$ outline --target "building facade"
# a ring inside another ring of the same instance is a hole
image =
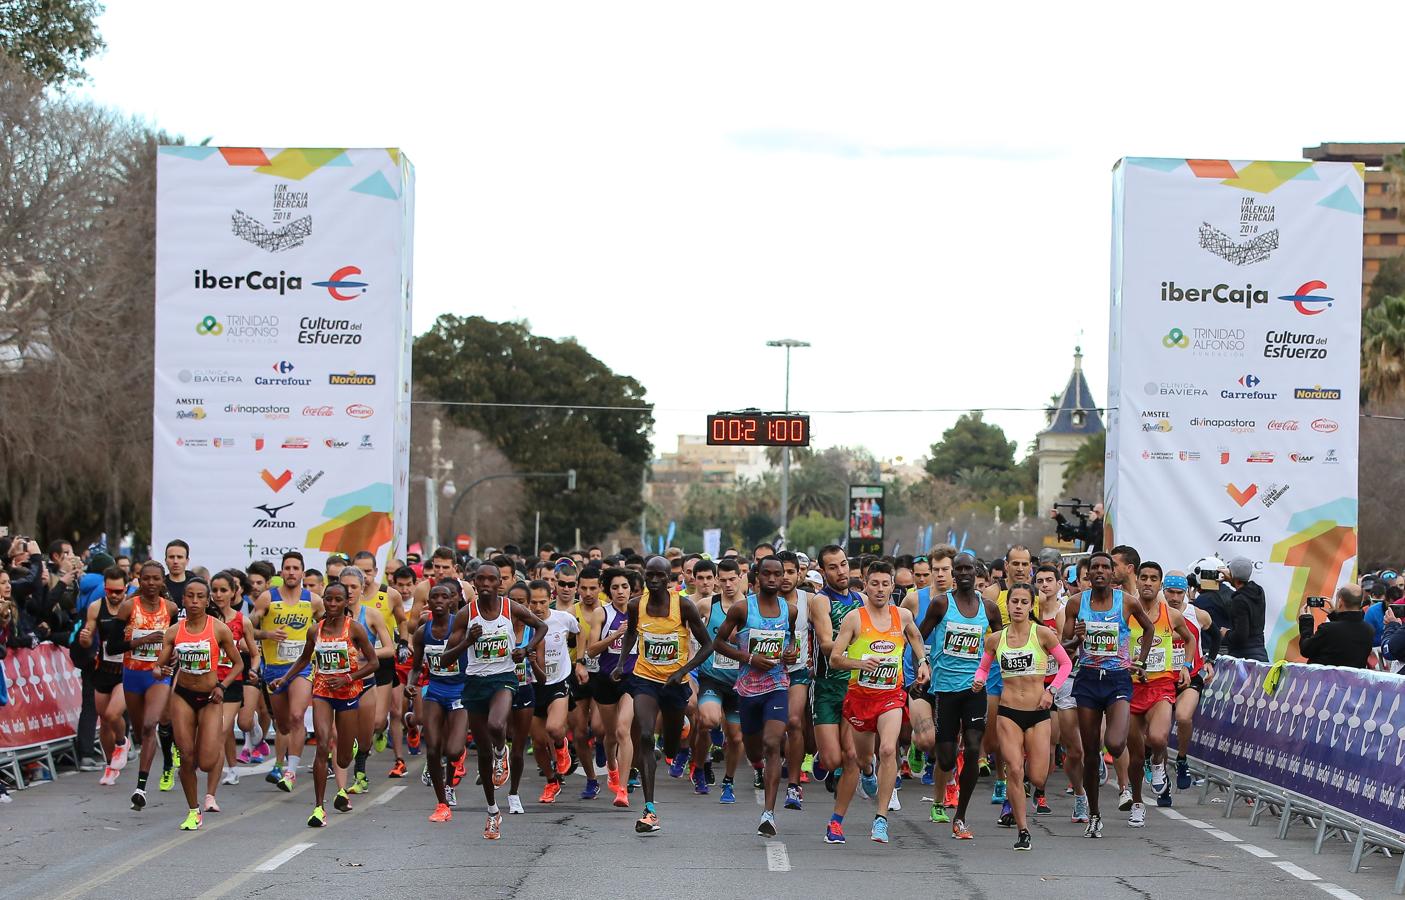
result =
[[[1359,162],[1365,165],[1362,300],[1364,306],[1369,298],[1369,287],[1382,263],[1387,259],[1405,254],[1405,226],[1400,217],[1401,197],[1395,186],[1396,174],[1387,168],[1387,161],[1405,152],[1405,143],[1342,143],[1332,142],[1304,149],[1303,154],[1307,160]],[[1405,170],[1399,176],[1405,179]]]
[[[1035,453],[1038,473],[1037,500],[1040,515],[1045,515],[1062,496],[1065,470],[1079,448],[1092,437],[1105,431],[1098,407],[1083,373],[1081,348],[1075,348],[1073,370],[1055,408],[1050,411],[1048,426],[1038,434]]]

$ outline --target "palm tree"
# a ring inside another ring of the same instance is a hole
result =
[[[1381,401],[1394,398],[1405,392],[1405,296],[1388,297],[1366,309],[1362,318],[1361,402],[1364,408],[1371,399]]]

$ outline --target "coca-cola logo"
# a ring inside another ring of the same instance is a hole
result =
[[[1317,418],[1311,424],[1313,430],[1323,433],[1333,433],[1337,431],[1339,427],[1338,423],[1334,420],[1323,418]]]
[[[1299,420],[1271,420],[1267,426],[1268,430],[1277,431],[1299,431]]]
[[[363,404],[352,404],[346,407],[346,414],[350,416],[363,419],[371,417],[374,413],[373,407]]]
[[[322,406],[305,406],[302,413],[306,417],[330,417],[334,415],[334,410],[329,404]]]

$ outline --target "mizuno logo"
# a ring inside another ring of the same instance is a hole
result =
[[[265,504],[257,506],[254,508],[263,512],[271,519],[277,518],[277,513],[286,508],[294,504],[291,502],[282,506],[274,507],[270,507]]]
[[[1243,533],[1243,529],[1249,524],[1258,520],[1258,516],[1245,520],[1236,521],[1231,518],[1219,521],[1232,529],[1236,533]]]

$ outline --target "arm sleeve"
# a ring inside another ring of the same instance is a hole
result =
[[[1324,644],[1330,638],[1326,622],[1322,628],[1301,638],[1299,648],[1302,655],[1311,663],[1314,656],[1319,654],[1325,649]]]
[[[1056,643],[1051,653],[1059,665],[1058,670],[1050,686],[1051,691],[1056,692],[1061,688],[1071,673],[1072,669],[1072,662],[1062,644]]]
[[[991,666],[994,662],[994,655],[988,648],[983,654],[980,665],[975,675],[975,681],[982,682],[987,681]]]

